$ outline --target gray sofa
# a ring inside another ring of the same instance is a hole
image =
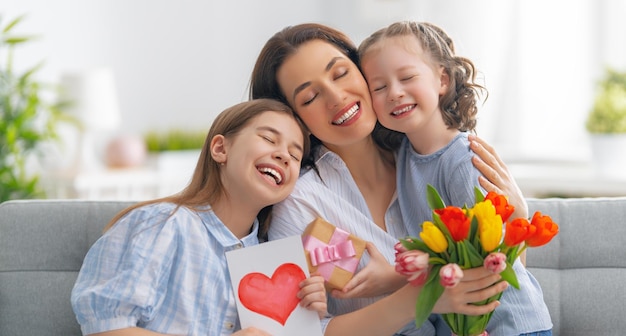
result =
[[[62,336],[81,335],[69,302],[69,295],[85,254],[92,243],[100,236],[102,228],[117,211],[130,204],[129,202],[61,200],[32,200],[28,201],[11,201],[0,204],[0,336],[25,335],[47,335]],[[529,250],[527,262],[531,270],[540,282],[554,323],[554,335],[570,336],[583,335],[622,335],[626,330],[626,284],[626,213],[626,197],[619,198],[553,199],[529,199],[530,211],[539,210],[549,215],[561,226],[561,232],[549,245]]]

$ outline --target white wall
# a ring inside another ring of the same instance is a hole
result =
[[[566,2],[547,2],[539,0],[339,0],[226,0],[222,1],[172,0],[2,0],[0,14],[4,22],[22,14],[28,15],[19,28],[19,32],[42,35],[40,39],[17,50],[17,66],[30,66],[41,60],[47,61],[39,76],[55,83],[63,72],[98,66],[112,66],[117,80],[124,133],[142,133],[148,130],[174,127],[207,128],[216,114],[226,107],[247,98],[249,75],[262,44],[275,32],[287,25],[310,21],[325,23],[345,31],[358,43],[371,32],[395,20],[408,19],[432,21],[446,29],[456,42],[459,53],[472,59],[484,76],[490,95],[480,114],[479,134],[493,143],[507,159],[560,159],[587,160],[589,155],[583,123],[592,98],[594,83],[606,61],[626,70],[625,24],[619,23],[626,12],[625,4],[616,0],[574,0]]]
[[[263,42],[276,31],[286,25],[308,20],[319,20],[314,1],[275,0],[271,1],[210,1],[92,0],[88,1],[70,0],[4,0],[0,12],[5,22],[21,14],[28,14],[19,27],[19,32],[42,35],[39,41],[25,45],[16,51],[17,65],[30,66],[43,59],[47,61],[39,76],[48,81],[58,81],[62,73],[100,66],[112,66],[116,77],[123,123],[122,131],[139,132],[154,128],[183,127],[209,127],[213,116],[226,107],[246,98],[247,85],[254,60]]]

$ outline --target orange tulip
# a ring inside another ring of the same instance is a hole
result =
[[[467,217],[465,211],[458,207],[451,206],[447,206],[446,208],[434,210],[439,215],[441,220],[448,229],[451,235],[453,240],[457,242],[464,240],[468,236],[470,227],[471,219]]]
[[[550,216],[543,215],[539,212],[535,212],[531,220],[531,225],[536,227],[536,232],[526,240],[526,244],[530,247],[535,247],[544,245],[551,241],[551,240],[558,232],[559,228],[557,224],[553,222]]]
[[[537,227],[531,224],[526,218],[517,218],[510,222],[506,224],[506,227],[504,241],[505,245],[510,247],[515,246],[521,243],[527,239],[535,233],[537,229]]]
[[[506,222],[513,213],[515,209],[514,206],[510,205],[506,197],[502,195],[489,191],[485,197],[485,200],[490,200],[492,204],[496,209],[496,213],[501,216],[503,222]]]

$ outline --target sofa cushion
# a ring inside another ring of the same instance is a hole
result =
[[[81,335],[80,330],[70,304],[70,293],[85,255],[90,247],[101,234],[102,228],[119,210],[132,203],[111,201],[45,200],[30,200],[28,201],[11,201],[0,204],[0,335]]]
[[[626,276],[626,197],[608,198],[528,199],[530,212],[539,211],[550,216],[560,227],[560,233],[547,245],[527,250],[527,266],[540,283],[555,326],[554,335],[576,336],[581,335],[622,335],[626,329],[626,320],[623,316],[626,311],[626,288],[623,283]]]
[[[62,200],[31,200],[27,201],[11,201],[0,204],[0,335],[82,335],[70,305],[70,293],[84,257],[90,247],[101,234],[101,230],[116,213],[134,202]],[[540,283],[554,323],[554,336],[603,335],[621,335],[626,328],[626,320],[622,317],[626,309],[626,291],[622,282],[626,277],[626,224],[626,197],[611,198],[547,199],[528,199],[531,213],[538,210],[552,217],[560,226],[560,232],[549,245],[528,250],[527,265]]]

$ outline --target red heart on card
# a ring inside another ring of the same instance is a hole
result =
[[[270,318],[284,325],[290,315],[297,306],[300,300],[296,295],[299,290],[299,283],[307,277],[299,266],[291,263],[285,263],[277,268],[271,278],[261,273],[249,273],[242,278],[239,284],[238,293],[240,301],[247,309]]]

